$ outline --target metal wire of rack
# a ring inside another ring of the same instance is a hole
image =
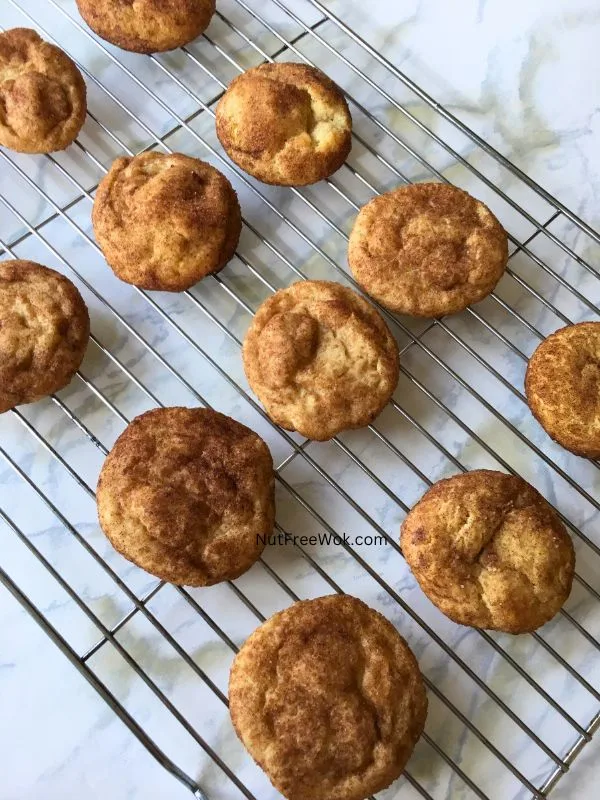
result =
[[[34,257],[63,271],[79,285],[93,313],[90,351],[72,386],[47,401],[4,415],[0,453],[3,463],[0,516],[5,533],[28,552],[86,624],[54,619],[4,564],[0,580],[154,758],[198,798],[277,796],[237,742],[193,715],[148,659],[155,648],[166,646],[191,687],[227,726],[226,669],[244,636],[270,613],[302,597],[346,590],[363,597],[394,620],[419,656],[429,691],[431,709],[426,731],[401,782],[384,797],[547,797],[600,726],[600,679],[594,665],[600,646],[600,553],[592,517],[600,508],[597,463],[577,460],[550,443],[528,416],[521,388],[527,357],[556,326],[599,314],[600,275],[590,256],[600,235],[442,107],[317,0],[225,0],[201,40],[170,55],[131,58],[93,37],[80,20],[73,2],[8,0],[4,27],[31,26],[73,54],[85,75],[90,96],[88,124],[71,150],[36,161],[0,151],[0,256]],[[508,229],[512,245],[507,276],[489,299],[459,316],[420,324],[381,310],[399,340],[402,362],[400,387],[386,412],[365,431],[340,435],[328,445],[314,444],[275,428],[249,392],[239,365],[239,348],[251,314],[264,297],[294,279],[329,277],[354,286],[343,258],[353,215],[370,196],[399,183],[427,179],[455,182],[486,200]],[[382,538],[379,551],[344,542],[340,552],[300,545],[268,549],[252,572],[232,584],[202,592],[153,582],[112,553],[98,534],[92,509],[97,471],[113,440],[136,412],[172,402],[218,406],[251,424],[267,439],[277,460],[278,532],[353,530]],[[524,475],[550,499],[573,535],[578,555],[575,591],[558,618],[536,634],[515,638],[451,626],[420,595],[403,562],[396,534],[400,518],[435,479],[476,466],[489,466]],[[241,197],[245,230],[234,262],[177,299],[123,287],[109,275],[88,227],[93,192],[115,156],[151,149],[196,153],[227,172]],[[277,190],[254,183],[224,157],[213,134],[214,107],[230,79],[248,66],[273,59],[303,60],[321,67],[346,90],[355,122],[354,151],[341,171],[317,188]],[[117,655],[191,745],[180,750],[110,682]],[[34,507],[70,542],[63,558],[45,547],[23,511]],[[198,653],[172,621],[186,612],[219,649],[218,663]],[[84,592],[68,559],[84,558],[94,573]],[[115,601],[108,614],[97,600],[105,594]],[[246,614],[244,631],[230,619]],[[54,479],[43,479],[43,465]]]

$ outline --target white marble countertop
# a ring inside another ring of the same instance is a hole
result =
[[[217,18],[206,33],[234,59],[229,62],[205,39],[192,46],[197,62],[179,52],[158,58],[163,70],[147,59],[106,48],[133,73],[129,77],[68,18],[79,20],[73,0],[0,0],[1,27],[31,24],[16,8],[20,5],[113,92],[114,101],[89,79],[91,112],[121,141],[111,140],[97,123],[89,119],[80,139],[96,161],[74,148],[56,158],[73,182],[50,160],[19,156],[0,159],[0,190],[42,235],[29,237],[14,251],[65,271],[73,265],[102,297],[85,290],[96,337],[163,403],[197,404],[199,396],[257,429],[267,439],[287,483],[337,530],[373,532],[367,520],[325,485],[313,467],[318,463],[393,538],[404,512],[332,444],[308,444],[311,462],[292,455],[294,442],[279,435],[220,373],[219,368],[246,389],[237,344],[200,310],[205,307],[240,338],[249,318],[217,281],[205,281],[193,292],[199,306],[182,297],[154,295],[156,307],[112,278],[90,241],[89,198],[74,203],[67,219],[52,212],[79,196],[77,181],[90,190],[124,144],[134,151],[173,129],[236,74],[235,62],[245,67],[261,62],[261,55]],[[464,0],[452,3],[445,0],[326,0],[325,4],[426,91],[593,227],[600,230],[600,6],[597,0]],[[0,587],[0,800],[183,799],[192,795],[155,762],[6,590]],[[72,527],[68,528],[4,458],[0,466],[0,506],[109,628],[132,609],[131,602],[76,541],[77,533],[105,560],[135,596],[142,598],[157,582],[115,555],[98,530],[92,493],[103,456],[64,413],[69,409],[108,448],[129,418],[155,404],[95,345],[86,358],[83,373],[123,416],[114,415],[79,380],[59,394],[63,407],[48,400],[0,418],[0,444],[11,460],[35,481]],[[487,401],[510,427],[473,400],[413,343],[402,363],[457,416],[453,422],[404,375],[395,399],[446,448],[445,455],[391,408],[381,416],[379,429],[432,480],[457,471],[448,453],[465,466],[503,466],[458,424],[463,421],[509,465],[533,483],[597,545],[600,484],[595,465],[570,456],[549,441],[501,379],[522,390],[524,363],[469,315],[459,315],[444,329],[406,320],[398,336],[403,348],[417,335]],[[333,547],[312,556],[345,590],[361,596],[392,619],[414,648],[425,674],[533,783],[540,784],[552,769],[547,757],[355,562]],[[575,730],[479,637],[444,620],[422,596],[402,561],[388,546],[360,554],[547,746],[564,756]],[[260,800],[278,797],[235,740],[225,709],[139,613],[117,636],[175,705]],[[265,195],[323,250],[321,254],[277,219],[251,190],[237,182],[246,218],[288,258],[287,265],[246,229],[240,252],[275,287],[292,282],[295,266],[310,276],[338,277],[330,262],[345,266],[345,241],[288,190],[266,189]],[[600,269],[600,248],[574,229],[547,204],[452,129],[354,45],[305,0],[284,0],[284,4],[379,84],[558,237]],[[600,302],[599,282],[541,234],[510,261],[516,278],[504,279],[496,294],[546,335],[561,325],[561,317],[523,290],[520,277],[571,321],[595,318],[589,303]],[[88,662],[139,722],[213,800],[242,796],[160,706],[109,644]],[[487,200],[519,243],[536,233],[536,226],[501,200],[307,34],[296,45],[445,176]],[[80,655],[101,637],[6,525],[0,522],[0,563]],[[442,703],[432,698],[427,733],[495,800],[529,796]],[[151,612],[224,693],[232,652],[172,587],[165,587],[148,603]],[[587,725],[600,703],[530,637],[493,636],[495,641],[538,682],[579,725]],[[426,487],[419,477],[362,431],[341,439],[408,506]],[[238,646],[258,622],[228,586],[191,594]],[[600,693],[598,651],[560,619],[542,629],[545,640]],[[408,769],[436,800],[474,797],[474,793],[422,741]],[[332,591],[292,548],[273,548],[264,559],[302,598]],[[559,800],[596,798],[598,742],[593,741],[550,796]],[[353,107],[356,129],[408,178],[421,180],[432,175]],[[235,584],[266,616],[291,602],[260,564]],[[478,314],[528,355],[539,340],[491,300],[479,305]],[[169,146],[219,161],[200,147],[200,135],[219,153],[210,116],[205,112],[168,138]],[[270,291],[237,259],[222,274],[223,284],[254,308]],[[217,1],[222,14],[272,55],[281,43],[233,0]],[[285,529],[310,533],[323,528],[280,486],[277,517]],[[356,212],[321,184],[303,193],[347,232]],[[594,637],[600,637],[600,610],[578,586],[566,608]],[[380,190],[400,180],[359,145],[350,160]],[[268,0],[245,0],[289,40],[303,31]],[[184,386],[128,334],[101,297],[188,380]],[[578,539],[578,569],[600,591],[600,559]],[[15,241],[27,226],[0,206],[0,240]],[[359,205],[371,196],[367,186],[342,169],[336,179]],[[538,268],[536,256],[582,293],[579,300]],[[495,366],[495,378],[458,346],[452,332]],[[380,797],[419,797],[404,779]],[[585,498],[551,467],[552,461],[585,487]],[[39,444],[35,431],[48,440],[63,464]],[[153,87],[161,101],[150,100],[135,79]],[[191,343],[200,342],[214,362],[207,364]],[[45,201],[25,179],[31,175],[49,197]],[[144,125],[133,123],[118,101],[140,116]],[[518,432],[535,442],[537,453],[524,446]],[[217,81],[200,70],[207,63]],[[287,51],[276,57],[298,59]]]

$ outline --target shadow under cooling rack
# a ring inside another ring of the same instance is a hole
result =
[[[92,339],[86,359],[71,385],[54,397],[0,418],[2,559],[1,581],[149,752],[199,799],[279,797],[239,743],[228,722],[227,675],[236,649],[263,619],[298,599],[347,590],[390,617],[415,651],[429,687],[430,711],[425,733],[399,785],[403,798],[546,798],[600,725],[600,674],[596,668],[600,641],[600,552],[594,516],[600,509],[599,464],[578,459],[550,443],[527,412],[522,386],[527,360],[541,339],[563,324],[597,317],[600,298],[599,265],[590,260],[600,236],[441,107],[316,0],[224,0],[206,34],[178,52],[144,58],[116,50],[87,32],[72,1],[7,0],[2,22],[5,27],[30,26],[68,51],[79,63],[88,84],[89,118],[77,142],[67,152],[34,159],[0,151],[0,256],[38,259],[68,275],[80,289],[92,313]],[[368,429],[342,434],[326,444],[313,443],[274,427],[248,389],[239,358],[243,335],[257,306],[274,291],[301,278],[327,278],[354,285],[345,265],[348,234],[357,210],[375,194],[408,181],[451,181],[485,201],[510,232],[510,268],[492,296],[463,314],[427,323],[382,311],[401,347],[401,380],[391,404]],[[150,407],[173,404],[214,406],[253,427],[268,442],[277,465],[278,530],[303,533],[344,532],[384,537],[382,547],[272,547],[252,570],[233,583],[199,592],[159,583],[113,552],[97,527],[94,490],[102,460],[130,418]],[[575,589],[561,614],[540,632],[519,637],[458,628],[440,615],[421,594],[402,558],[397,531],[406,512],[434,480],[480,466],[518,473],[538,487],[559,512],[573,536],[578,556]],[[224,271],[181,295],[151,294],[120,283],[107,268],[91,233],[90,214],[95,189],[116,156],[150,150],[195,154],[225,171],[239,193],[245,224],[237,255]],[[327,182],[300,190],[267,187],[246,176],[225,157],[214,134],[214,106],[236,74],[266,60],[297,60],[318,65],[346,90],[354,121],[354,147],[346,165]],[[28,554],[28,580],[16,580],[11,565]],[[395,787],[378,796],[398,797]]]

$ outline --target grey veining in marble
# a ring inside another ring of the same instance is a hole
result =
[[[456,626],[434,609],[416,585],[397,548],[399,524],[430,482],[467,468],[513,469],[537,486],[573,526],[580,578],[600,592],[599,468],[554,446],[532,418],[522,398],[526,360],[542,337],[569,321],[597,318],[600,289],[598,244],[452,126],[305,0],[282,0],[298,22],[271,0],[218,0],[218,13],[204,36],[187,49],[149,59],[95,43],[78,16],[75,0],[1,0],[0,26],[32,25],[24,10],[86,69],[90,114],[77,145],[48,159],[0,151],[0,190],[16,213],[0,202],[0,241],[16,243],[13,254],[51,265],[75,280],[90,307],[94,337],[79,375],[60,395],[0,416],[0,507],[107,628],[116,625],[158,582],[114,553],[98,527],[93,493],[104,453],[133,416],[158,404],[209,404],[252,426],[267,440],[279,469],[278,521],[283,530],[304,534],[332,531],[385,536],[385,543],[346,550],[335,545],[269,547],[258,565],[231,585],[183,593],[165,585],[115,636],[153,683],[154,693],[111,643],[101,646],[87,663],[160,747],[201,786],[210,800],[242,798],[239,790],[201,749],[198,734],[258,800],[279,798],[233,734],[225,705],[201,677],[205,675],[225,697],[233,652],[264,617],[302,597],[315,597],[342,588],[382,611],[407,638],[432,686],[427,732],[409,763],[408,772],[435,800],[463,800],[476,796],[469,779],[493,800],[530,797],[517,774],[540,786],[554,769],[549,750],[562,758],[600,706],[600,605],[582,583],[576,583],[564,615],[542,628],[540,638],[482,634]],[[357,209],[373,195],[406,181],[442,178],[464,187],[489,204],[512,235],[509,271],[492,296],[465,313],[438,323],[387,316],[402,353],[402,374],[394,399],[370,429],[342,434],[338,442],[310,443],[272,427],[249,389],[241,366],[240,345],[252,311],[275,289],[307,276],[349,282],[345,247]],[[469,0],[327,1],[328,7],[449,110],[596,229],[600,224],[598,151],[600,132],[600,7],[597,0]],[[7,592],[0,588],[0,800],[185,799],[190,794],[154,761]],[[89,214],[95,188],[114,156],[148,147],[178,150],[206,159],[224,171],[236,185],[246,222],[237,256],[217,278],[208,278],[185,295],[138,292],[114,278],[94,243]],[[359,141],[333,181],[297,191],[261,185],[240,173],[224,155],[214,134],[213,106],[229,80],[265,57],[315,62],[347,90]],[[100,632],[5,523],[0,522],[0,564],[81,656],[101,639]],[[550,797],[594,799],[598,745],[592,742]],[[405,777],[379,796],[388,800],[423,796]],[[165,709],[160,692],[182,713],[183,726]],[[590,268],[577,262],[559,243],[585,259]],[[35,224],[38,233],[18,240]]]

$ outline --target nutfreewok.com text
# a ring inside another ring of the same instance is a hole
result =
[[[324,533],[308,535],[301,535],[286,533],[279,533],[267,535],[257,535],[257,544],[274,546],[297,545],[304,547],[309,546],[325,545],[342,546],[382,546],[386,544],[385,536],[381,535],[361,535],[351,536],[346,533],[340,534]]]

